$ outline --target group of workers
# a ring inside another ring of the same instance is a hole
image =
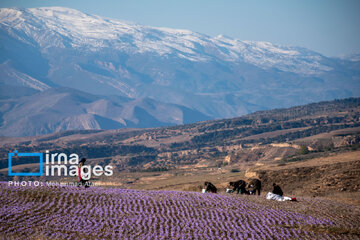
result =
[[[235,182],[229,182],[227,187],[226,190],[227,193],[231,193],[235,192],[239,194],[256,195],[260,195],[261,190],[262,186],[261,181],[258,179],[251,179],[248,185],[247,182],[243,180],[239,180]],[[217,193],[218,190],[215,185],[210,182],[205,182],[203,192],[206,193],[208,192],[213,193]],[[271,193],[273,197],[273,194],[282,198],[283,196],[283,192],[280,186],[275,183],[273,183],[273,189]]]

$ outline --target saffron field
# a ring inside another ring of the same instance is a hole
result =
[[[150,191],[132,190],[91,187],[87,189],[75,187],[33,187],[9,186],[5,183],[0,183],[0,238],[5,239],[360,239],[360,210],[358,206],[343,204],[319,198],[305,198],[297,197],[299,202],[276,202],[267,200],[262,196],[245,196],[232,194],[204,194],[192,192],[166,191]]]

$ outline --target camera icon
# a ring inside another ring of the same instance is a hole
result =
[[[43,174],[43,153],[19,153],[16,149],[13,153],[9,152],[8,155],[8,175],[11,176],[42,176]],[[12,172],[12,158],[17,156],[20,157],[39,157],[40,168],[39,172],[31,173],[33,172],[22,172],[16,173]]]

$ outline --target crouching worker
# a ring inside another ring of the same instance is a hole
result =
[[[283,201],[297,201],[296,198],[294,198],[283,196],[283,192],[280,186],[274,183],[273,186],[273,191],[268,193],[266,196],[266,199],[270,200]]]
[[[282,196],[283,196],[283,192],[280,186],[275,183],[273,183],[273,189],[272,193],[275,194]]]
[[[78,172],[79,182],[78,187],[82,186],[86,186],[84,187],[86,188],[90,187],[90,184],[87,179],[86,181],[84,178],[85,176],[83,175],[91,174],[86,171],[89,169],[85,168],[84,167],[83,172],[82,174],[82,170],[81,170],[84,165],[86,161],[86,158],[82,158],[79,163],[78,166]]]
[[[205,182],[204,184],[205,188],[205,191],[202,192],[208,193],[206,192],[217,193],[217,188],[210,182]]]
[[[229,191],[227,190],[228,193],[237,192],[239,194],[249,194],[249,193],[246,189],[246,182],[243,180],[239,180],[235,182],[229,182],[229,186],[233,188],[233,189]]]
[[[251,189],[250,192],[251,195],[256,195],[256,191],[258,195],[260,195],[262,186],[261,183],[262,182],[258,179],[252,179],[249,184],[248,188]]]

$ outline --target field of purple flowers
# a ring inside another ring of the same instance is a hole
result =
[[[316,198],[298,198],[299,202],[275,202],[267,200],[262,196],[249,196],[217,194],[205,194],[190,192],[162,191],[149,191],[114,189],[109,189],[94,187],[88,189],[73,187],[10,187],[5,183],[0,183],[0,237],[6,239],[360,239],[360,211],[359,207]]]

